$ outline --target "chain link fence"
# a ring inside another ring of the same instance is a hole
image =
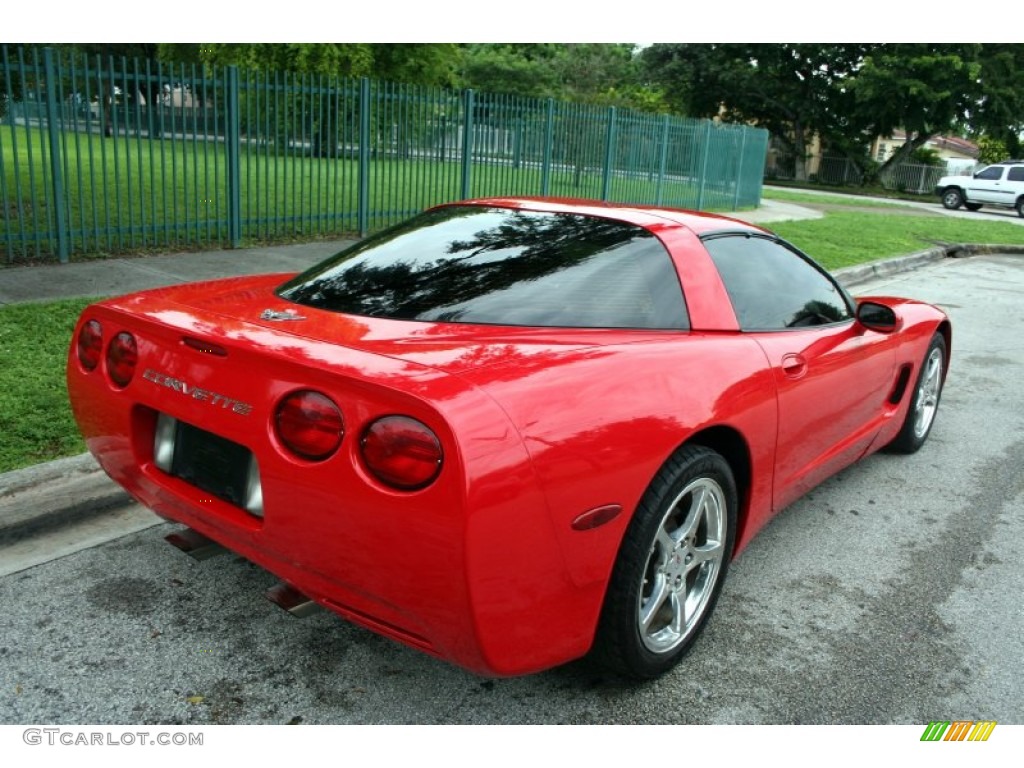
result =
[[[939,166],[905,163],[896,167],[880,181],[883,187],[894,190],[923,194],[933,193],[936,184],[941,177],[949,174],[945,166]],[[816,170],[810,174],[810,180],[822,184],[834,186],[861,186],[864,182],[864,173],[857,163],[845,157],[835,157],[825,156],[818,161]],[[795,171],[795,159],[793,155],[784,153],[774,153],[769,157],[765,178],[769,180],[794,180],[796,176]]]

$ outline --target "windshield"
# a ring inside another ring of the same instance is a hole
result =
[[[668,252],[657,238],[641,227],[608,219],[566,213],[534,212],[475,206],[451,206],[432,210],[352,246],[282,286],[277,295],[300,304],[343,313],[408,320],[534,326],[684,329],[688,322],[680,284]]]

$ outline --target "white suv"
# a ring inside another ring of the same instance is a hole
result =
[[[1015,209],[1020,217],[1024,217],[1024,161],[1009,160],[991,165],[973,174],[973,177],[963,176],[947,176],[940,179],[936,186],[936,193],[940,196],[943,206],[948,209],[957,209],[962,205],[972,211],[978,210],[984,205],[993,205]]]

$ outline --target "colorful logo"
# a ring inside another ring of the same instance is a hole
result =
[[[998,722],[995,721],[932,721],[927,725],[920,741],[987,741]]]

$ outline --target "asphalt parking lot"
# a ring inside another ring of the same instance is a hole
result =
[[[1024,378],[1024,343],[1019,332],[1024,300],[1024,256],[996,255],[944,260],[915,271],[858,286],[855,292],[913,296],[942,305],[954,319],[952,366],[936,424],[926,447],[912,457],[878,455],[850,468],[780,514],[736,562],[709,627],[685,662],[660,681],[634,686],[581,662],[528,678],[483,680],[346,623],[328,612],[296,620],[261,597],[276,579],[232,554],[197,563],[162,541],[176,526],[163,524],[0,578],[5,620],[0,626],[0,723],[83,723],[196,724],[227,723],[924,723],[939,718],[1024,723],[1024,617],[1019,596],[1024,592],[1024,420],[1018,383]]]

